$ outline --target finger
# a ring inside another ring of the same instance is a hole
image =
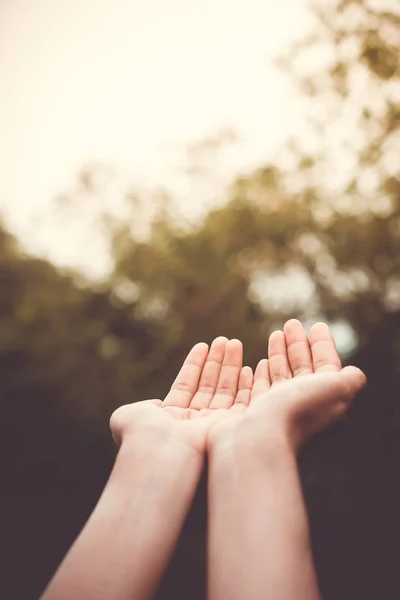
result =
[[[241,341],[232,338],[226,345],[225,354],[217,386],[216,392],[210,403],[210,408],[215,409],[225,408],[226,409],[232,406],[237,393],[239,376],[242,370],[243,356],[243,347]]]
[[[289,365],[286,346],[285,334],[280,330],[272,333],[269,339],[268,352],[270,380],[271,378],[271,385],[293,378]]]
[[[303,375],[313,373],[313,366],[312,357],[309,340],[301,323],[296,319],[291,319],[285,324],[284,329],[289,366],[293,376]]]
[[[269,370],[269,363],[268,359],[262,359],[258,364],[255,371],[254,376],[254,380],[252,389],[251,394],[251,403],[254,401],[255,397],[259,397],[268,392],[271,386]]]
[[[226,337],[221,336],[215,339],[212,343],[200,377],[197,390],[191,400],[190,405],[191,408],[198,409],[208,408],[217,388],[218,382],[228,340]]]
[[[363,371],[357,367],[353,366],[346,366],[340,371],[343,376],[345,375],[350,389],[350,394],[354,395],[358,393],[365,386],[367,382],[367,378]]]
[[[133,406],[139,407],[141,405],[151,404],[159,407],[162,405],[162,401],[159,399],[150,399],[146,400],[124,405],[122,405],[115,410],[112,414],[109,421],[109,426],[115,443],[119,446],[121,443],[121,433],[126,423]]]
[[[244,366],[241,370],[239,378],[238,387],[238,391],[236,397],[234,401],[234,405],[243,406],[248,406],[250,402],[252,386],[253,386],[253,370],[248,366]]]
[[[204,343],[200,343],[195,345],[189,353],[177,377],[172,385],[171,389],[164,400],[163,405],[166,406],[171,405],[183,408],[188,407],[196,391],[199,381],[208,353],[208,346]]]
[[[120,423],[134,406],[138,407],[142,405],[151,404],[158,406],[162,406],[162,401],[159,399],[149,399],[140,401],[119,406],[117,409],[115,409],[111,415],[109,422],[110,428],[117,427]]]
[[[313,325],[310,332],[310,340],[314,372],[319,372],[330,371],[334,372],[341,370],[341,362],[337,352],[333,336],[327,324],[320,322]]]
[[[285,384],[285,392],[283,396],[280,392],[280,386],[274,386],[269,395],[269,402],[287,405],[286,406],[291,441],[297,450],[308,439],[342,416],[350,406],[355,396],[366,383],[366,377],[357,367],[347,367],[338,372],[321,372],[291,380]]]

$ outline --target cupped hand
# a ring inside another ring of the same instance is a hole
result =
[[[311,328],[309,340],[300,321],[292,319],[285,324],[283,331],[275,331],[270,337],[268,347],[268,359],[261,360],[256,369],[247,404],[246,410],[230,415],[233,419],[222,418],[212,426],[208,439],[209,450],[224,443],[239,443],[260,449],[277,441],[282,442],[296,453],[307,440],[328,426],[345,413],[354,397],[366,382],[365,374],[356,367],[342,367],[331,331],[325,323],[317,323]]]
[[[346,411],[355,395],[365,384],[365,375],[355,367],[342,368],[329,327],[324,322],[313,325],[308,339],[301,323],[293,319],[285,324],[283,331],[276,331],[269,337],[268,358],[260,361],[253,376],[251,368],[242,366],[243,354],[242,344],[237,340],[228,340],[223,337],[216,338],[210,348],[201,342],[192,348],[165,400],[150,400],[120,407],[111,417],[111,428],[117,444],[126,435],[140,431],[153,432],[183,442],[203,454],[216,446],[228,443],[244,443],[251,446],[262,446],[276,440],[282,441],[296,451],[311,437],[330,424]]]
[[[242,368],[243,350],[241,342],[237,340],[229,340],[224,337],[217,337],[209,347],[204,343],[196,344],[189,353],[165,400],[148,400],[123,406],[117,409],[110,418],[110,426],[114,438],[118,446],[127,436],[140,434],[160,436],[167,436],[176,441],[182,442],[204,455],[209,431],[213,423],[222,416],[240,406],[246,406],[249,402],[253,380],[252,370],[248,367]]]

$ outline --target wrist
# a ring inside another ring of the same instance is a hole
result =
[[[251,444],[227,440],[223,443],[216,444],[211,450],[209,456],[209,481],[211,486],[217,485],[219,490],[226,488],[238,491],[242,487],[261,490],[271,481],[278,481],[288,473],[297,472],[297,458],[290,445],[282,438],[270,438],[262,444]]]
[[[188,508],[195,493],[202,472],[203,462],[200,455],[181,443],[168,439],[158,439],[136,436],[136,438],[125,437],[120,449],[112,472],[104,493],[107,500],[124,507],[124,512],[139,514],[142,521],[147,523],[148,532],[155,531],[162,526],[165,519],[165,510],[167,505],[170,522],[179,522],[182,514],[186,515]]]
[[[199,452],[183,440],[178,439],[169,432],[149,432],[144,430],[129,434],[124,436],[117,456],[116,465],[120,464],[125,468],[132,470],[142,469],[146,464],[149,469],[154,463],[154,467],[161,470],[170,468],[176,470],[180,468],[185,469],[190,465],[193,468],[202,468],[203,464],[203,458]]]
[[[284,433],[273,429],[269,431],[264,428],[261,436],[253,430],[239,425],[236,429],[229,432],[223,432],[212,437],[210,441],[208,449],[209,459],[220,461],[238,461],[248,463],[254,460],[264,462],[268,464],[280,463],[290,457],[296,459],[296,451],[289,437]]]

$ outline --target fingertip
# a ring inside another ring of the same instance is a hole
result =
[[[252,375],[253,375],[253,371],[251,367],[249,366],[243,366],[242,369],[242,374],[247,375],[251,374]]]
[[[203,365],[207,357],[209,349],[207,343],[201,342],[194,345],[186,356],[185,360],[183,364],[183,367],[187,365],[188,363],[193,362],[199,365],[199,366]],[[179,378],[179,373],[178,376]]]
[[[198,342],[200,343],[196,343],[193,348],[196,349],[200,349],[207,350],[208,352],[209,346],[207,343],[203,342]]]
[[[284,333],[289,329],[294,326],[296,327],[301,326],[302,328],[302,324],[298,319],[292,318],[293,319],[289,319],[284,325],[283,329]]]
[[[209,344],[203,341],[202,342],[198,342],[198,345],[200,346],[207,347],[208,349],[209,345]]]
[[[239,339],[231,339],[226,343],[225,350],[225,354],[224,363],[228,362],[233,362],[237,366],[242,368],[243,362],[243,346]]]
[[[112,413],[109,420],[110,421],[110,425],[116,423],[121,417],[123,413],[127,410],[130,405],[126,404],[127,405],[122,405],[116,408]]]
[[[233,346],[233,345],[242,347],[243,346],[242,342],[238,339],[237,338],[233,338],[229,340],[228,343]]]
[[[275,330],[271,333],[270,338],[280,336],[284,333],[283,330],[279,329]]]
[[[349,377],[351,381],[359,390],[363,388],[367,383],[367,378],[365,374],[362,370],[355,366],[347,366],[342,369],[342,373],[346,373],[347,377]]]
[[[276,330],[271,333],[269,338],[268,345],[268,355],[278,352],[279,353],[284,345],[286,349],[286,338],[284,332],[281,330]]]
[[[311,327],[311,329],[315,328],[315,327],[323,325],[324,326],[328,327],[328,324],[324,321],[318,321],[314,323]]]
[[[310,329],[310,334],[315,331],[322,328],[329,331],[331,333],[330,327],[329,326],[326,322],[322,321],[318,321],[313,324]]]
[[[269,369],[269,360],[265,358],[259,361],[254,372],[254,379],[257,380],[261,379],[263,380],[265,379],[268,383],[270,378]]]
[[[126,410],[128,405],[122,405],[113,411],[110,417],[109,422],[109,428],[115,443],[118,447],[121,443],[121,438],[122,416]]]
[[[228,339],[227,337],[223,336],[218,336],[213,340],[211,345],[216,346],[214,345],[218,345],[227,344],[229,340]]]
[[[263,369],[268,363],[268,359],[264,358],[260,360],[256,366],[255,372],[256,372]]]
[[[239,387],[242,388],[251,388],[253,381],[253,372],[252,368],[248,366],[244,366],[241,370],[239,380]]]
[[[250,402],[252,386],[253,386],[253,372],[250,366],[245,366],[241,368],[239,378],[238,385],[238,389],[234,403],[234,405],[243,407],[244,406],[248,406]]]

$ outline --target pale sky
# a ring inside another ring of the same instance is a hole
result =
[[[304,121],[301,104],[286,79],[272,67],[272,61],[294,38],[302,37],[311,23],[307,0],[111,0],[0,0],[0,211],[28,249],[46,255],[59,264],[77,266],[93,273],[101,273],[105,262],[86,221],[70,229],[46,218],[57,195],[73,186],[75,174],[83,166],[98,161],[129,174],[132,180],[152,187],[162,184],[182,192],[182,178],[176,170],[185,155],[185,146],[201,140],[224,128],[233,128],[242,140],[226,158],[225,171],[233,175],[268,160],[288,136],[301,130]],[[181,202],[199,208],[209,200],[206,193],[196,193],[189,184]]]

